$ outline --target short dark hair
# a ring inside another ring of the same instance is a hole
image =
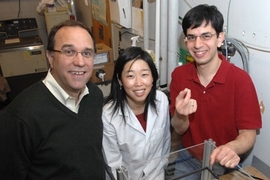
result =
[[[94,51],[96,52],[95,42],[94,37],[92,32],[86,25],[79,21],[75,20],[68,20],[63,22],[62,22],[54,26],[51,30],[49,34],[48,39],[47,49],[48,51],[52,51],[54,49],[55,41],[55,36],[59,29],[61,29],[63,27],[80,27],[84,29],[88,32],[91,37],[93,41],[94,47]]]
[[[187,35],[187,29],[190,28],[196,28],[202,25],[202,24],[205,20],[207,26],[210,23],[215,30],[217,34],[217,37],[220,32],[223,32],[223,25],[224,21],[223,16],[218,10],[216,6],[210,6],[206,4],[202,4],[195,7],[188,11],[183,19],[182,24],[182,28],[185,35]]]
[[[125,49],[123,53],[119,56],[115,64],[115,66],[111,84],[111,89],[110,93],[108,97],[105,101],[105,103],[112,102],[113,111],[113,115],[119,108],[122,111],[123,117],[125,121],[124,110],[125,104],[127,100],[126,95],[126,93],[124,89],[120,90],[121,86],[118,81],[118,77],[121,81],[122,72],[124,68],[125,65],[130,61],[139,59],[145,61],[148,65],[151,71],[153,79],[153,83],[152,88],[149,94],[146,99],[146,103],[144,111],[145,118],[147,115],[147,110],[149,105],[153,107],[156,111],[157,113],[156,105],[155,100],[156,102],[156,86],[158,78],[158,74],[157,69],[150,54],[139,47],[130,47],[126,49]]]

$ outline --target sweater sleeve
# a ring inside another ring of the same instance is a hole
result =
[[[30,133],[24,123],[14,115],[4,110],[0,114],[0,153],[0,169],[1,179],[24,179],[26,176],[30,167],[30,160],[29,160],[31,152],[31,142]]]

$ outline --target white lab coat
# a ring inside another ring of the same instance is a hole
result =
[[[127,104],[125,108],[126,123],[124,122],[122,113],[118,110],[112,118],[112,108],[109,107],[110,104],[106,104],[103,109],[103,113],[102,118],[104,126],[103,137],[103,147],[107,162],[111,169],[116,179],[116,169],[121,166],[125,166],[128,171],[129,177],[130,180],[164,180],[164,169],[168,162],[167,156],[168,157],[170,150],[170,127],[169,108],[167,96],[162,92],[157,90],[156,100],[158,114],[157,115],[153,108],[149,107],[148,111],[146,133],[143,129],[140,123]]]

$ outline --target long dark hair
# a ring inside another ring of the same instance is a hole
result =
[[[126,92],[125,91],[121,86],[118,81],[118,77],[121,81],[122,72],[124,68],[125,65],[130,61],[139,59],[145,61],[148,65],[150,68],[152,74],[153,80],[153,84],[150,92],[146,99],[146,100],[144,111],[144,115],[146,120],[147,118],[147,110],[149,105],[154,108],[157,113],[156,105],[155,100],[156,102],[156,85],[158,78],[158,73],[155,65],[151,56],[147,52],[143,50],[139,47],[130,47],[126,49],[125,50],[118,58],[115,65],[111,85],[111,89],[110,93],[108,97],[105,101],[105,103],[112,102],[113,114],[113,116],[120,107],[120,109],[123,115],[124,121],[126,121],[125,117],[124,112],[125,103],[127,102]]]

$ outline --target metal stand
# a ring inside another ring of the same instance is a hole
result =
[[[117,176],[117,180],[128,180],[129,179],[128,176],[128,172],[125,166],[122,166],[116,169]]]
[[[214,149],[215,142],[211,139],[207,140],[205,140],[204,143],[204,152],[203,156],[202,167],[204,167],[210,170],[212,170],[212,168],[210,164],[210,156],[212,152]],[[211,179],[211,178],[212,175],[210,171],[202,171],[201,178],[201,180]]]
[[[202,145],[204,146],[203,158],[202,163],[202,168],[200,168],[192,172],[186,174],[179,177],[172,177],[174,178],[169,180],[172,180],[177,179],[181,179],[185,177],[189,176],[193,174],[200,173],[201,171],[201,180],[211,180],[215,175],[212,171],[212,167],[210,164],[210,156],[213,151],[215,147],[215,142],[211,139],[207,140],[206,139]],[[117,180],[127,180],[129,179],[128,172],[125,166],[121,166],[116,170],[117,176]]]

